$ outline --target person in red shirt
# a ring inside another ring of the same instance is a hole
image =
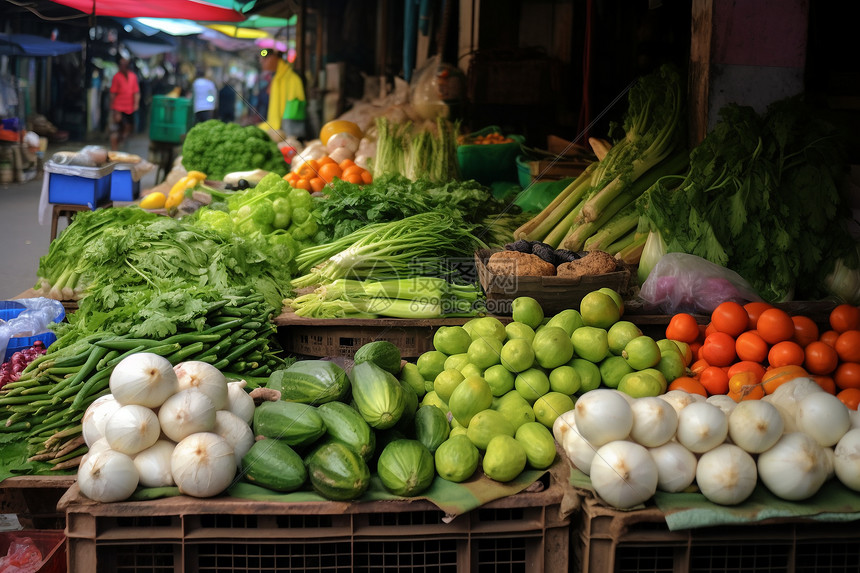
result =
[[[112,150],[118,150],[131,133],[134,123],[134,114],[139,109],[140,91],[137,76],[129,67],[129,59],[121,58],[118,63],[119,69],[113,78],[110,89],[110,107],[111,113],[110,144]]]

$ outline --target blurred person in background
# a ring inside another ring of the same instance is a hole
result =
[[[218,116],[221,121],[226,122],[235,122],[235,112],[237,96],[234,81],[227,77],[218,93]]]
[[[261,52],[263,73],[272,74],[267,90],[268,100],[265,119],[259,126],[265,130],[281,130],[285,136],[291,136],[301,139],[306,137],[305,123],[306,113],[305,108],[306,104],[304,86],[301,78],[284,58],[282,53],[276,50],[265,50]]]
[[[110,89],[110,109],[111,113],[110,134],[110,142],[111,150],[119,150],[121,146],[127,139],[132,132],[134,125],[134,114],[138,111],[140,103],[140,90],[136,74],[129,67],[129,60],[123,57],[119,59],[117,72],[113,77]]]
[[[195,117],[195,123],[199,123],[214,118],[217,98],[217,88],[207,72],[199,68],[198,76],[192,83],[192,90],[193,109]]]

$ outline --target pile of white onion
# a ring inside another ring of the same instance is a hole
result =
[[[217,368],[203,361],[188,361],[172,366],[167,359],[153,353],[136,353],[124,359],[114,367],[109,382],[111,393],[98,398],[88,408],[83,417],[83,434],[88,450],[78,469],[77,482],[82,493],[90,499],[101,502],[121,501],[130,497],[138,487],[177,487],[181,493],[197,497],[210,497],[222,493],[232,482],[242,458],[255,441],[250,425],[254,411],[254,401],[244,389],[245,381],[229,382]]]
[[[621,509],[638,506],[658,492],[700,491],[711,502],[724,505],[738,505],[750,496],[759,481],[778,498],[796,501],[811,498],[833,476],[849,488],[860,492],[860,416],[808,378],[798,378],[782,385],[765,399],[736,402],[725,396],[704,397],[676,390],[657,397],[634,399],[616,390],[600,389],[588,392],[577,400],[574,409],[559,416],[553,427],[554,437],[564,450],[573,466],[589,476],[595,492],[606,504]]]

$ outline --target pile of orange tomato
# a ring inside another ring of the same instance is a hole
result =
[[[285,175],[284,179],[294,188],[304,189],[313,192],[320,192],[336,178],[359,185],[371,183],[373,179],[371,173],[366,169],[354,163],[353,159],[345,159],[338,163],[334,161],[331,157],[326,155],[318,159],[311,159],[303,163],[295,170]]]
[[[703,395],[725,394],[737,401],[762,398],[787,381],[803,376],[813,379],[825,390],[835,395],[850,408],[856,410],[860,401],[860,307],[848,304],[838,304],[828,313],[829,329],[820,329],[817,323],[807,316],[788,314],[785,310],[764,302],[739,303],[726,301],[714,308],[707,325],[701,325],[691,314],[679,313],[672,316],[666,330],[666,337],[689,344],[691,359],[688,376],[679,377],[670,384],[669,390],[679,389]]]

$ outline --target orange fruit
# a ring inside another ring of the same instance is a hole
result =
[[[838,389],[843,390],[847,388],[860,388],[860,363],[852,362],[843,362],[837,367],[832,376]]]
[[[691,314],[685,313],[676,313],[671,318],[665,332],[665,337],[674,340],[678,340],[682,342],[691,343],[695,342],[699,336],[699,326],[697,321]]]
[[[848,388],[838,392],[836,395],[850,410],[857,410],[860,403],[860,389],[856,388]]]
[[[810,343],[819,339],[819,329],[816,323],[811,318],[801,315],[791,316],[795,326],[795,331],[792,340],[798,343],[800,346],[805,347]]]
[[[675,390],[682,390],[692,394],[698,394],[708,398],[708,393],[706,389],[699,380],[688,376],[681,376],[672,381],[667,388],[668,391]]]
[[[798,344],[790,340],[784,340],[773,345],[768,352],[768,362],[770,366],[777,367],[789,365],[803,365],[805,357],[804,349]]]
[[[740,334],[735,341],[735,347],[738,358],[744,361],[760,362],[764,362],[768,356],[769,346],[756,331],[747,331]]]
[[[730,379],[735,375],[742,372],[749,372],[753,374],[755,383],[760,383],[766,371],[764,367],[759,362],[745,361],[739,361],[729,367],[727,373]]]
[[[737,337],[741,333],[748,329],[748,324],[749,318],[747,312],[741,304],[733,301],[724,301],[715,308],[711,315],[711,322],[717,331],[726,333],[733,337]]]
[[[772,345],[784,341],[790,340],[794,334],[795,330],[795,325],[790,315],[784,310],[775,307],[764,310],[760,315],[756,324],[756,329],[761,337],[768,343]]]
[[[373,177],[369,170],[363,170],[361,174],[362,181],[363,182],[361,183],[368,184],[372,183],[373,179]]]
[[[844,303],[836,306],[831,312],[829,316],[829,322],[832,329],[840,333],[847,331],[847,330],[860,329],[860,307],[850,304]]]
[[[767,370],[764,375],[761,382],[763,388],[766,394],[772,394],[779,386],[796,378],[801,377],[806,377],[810,374],[801,366],[795,365],[785,365],[787,366],[775,367]]]
[[[854,329],[843,331],[839,334],[835,342],[834,347],[840,360],[844,362],[860,362],[860,330]]]
[[[835,370],[839,362],[839,357],[835,348],[821,341],[815,341],[808,344],[804,350],[805,358],[803,365],[811,374],[822,375],[829,375]]]
[[[320,166],[318,171],[318,175],[325,183],[329,183],[336,177],[342,177],[342,171],[338,164],[336,164],[332,159],[331,161]]]
[[[316,192],[321,192],[325,188],[326,182],[320,177],[315,177],[311,179],[310,178],[309,182],[311,189],[311,191]]]
[[[339,167],[344,171],[348,169],[350,167],[354,166],[355,164],[353,160],[349,158],[345,158],[339,163]]]

